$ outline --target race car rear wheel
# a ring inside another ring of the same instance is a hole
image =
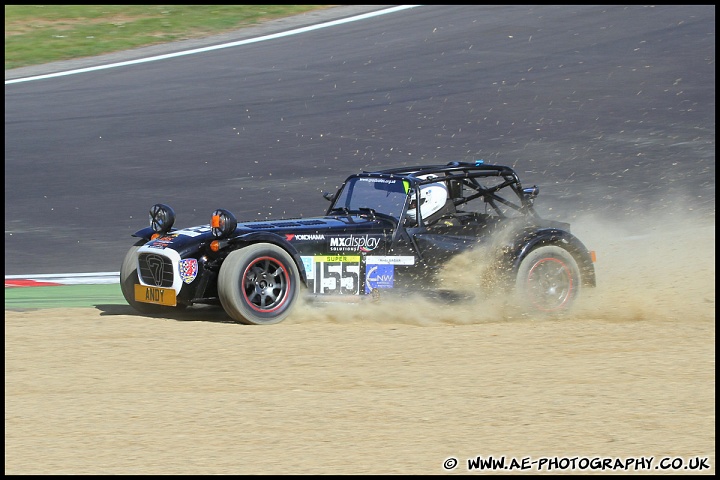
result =
[[[221,266],[218,279],[218,294],[223,307],[230,317],[239,322],[254,325],[279,323],[289,315],[298,298],[300,287],[300,277],[297,266],[291,256],[283,248],[267,243],[253,244],[230,253]]]
[[[541,246],[528,254],[520,263],[516,280],[516,296],[521,306],[532,313],[551,314],[561,314],[568,311],[579,294],[580,288],[580,272],[576,261],[568,251],[558,246]]]
[[[137,251],[145,242],[144,240],[138,242],[133,246],[129,250],[124,258],[120,272],[120,282],[122,293],[129,305],[139,312],[149,314],[155,314],[162,311],[163,307],[159,305],[155,305],[136,301],[134,297],[134,285],[139,283],[137,272]]]

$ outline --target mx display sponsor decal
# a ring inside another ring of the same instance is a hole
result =
[[[329,247],[332,252],[339,251],[361,252],[365,253],[370,252],[379,246],[382,238],[381,236],[362,235],[351,235],[347,236],[342,236],[330,237],[330,242]]]
[[[377,288],[393,288],[394,280],[394,265],[382,264],[366,264],[365,292],[366,294],[371,293],[371,291]]]
[[[192,282],[197,277],[198,271],[198,264],[197,259],[189,258],[191,259],[186,259],[180,260],[179,265],[179,274],[184,283],[188,284]]]

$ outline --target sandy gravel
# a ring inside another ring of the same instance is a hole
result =
[[[490,302],[452,308],[421,301],[354,305],[302,306],[294,316],[280,325],[256,327],[230,323],[220,310],[202,309],[171,318],[139,316],[126,306],[100,305],[95,308],[5,312],[5,474],[320,474],[445,473],[443,463],[452,456],[460,461],[452,473],[468,473],[467,460],[476,456],[547,457],[653,458],[656,466],[662,457],[706,458],[715,473],[715,219],[693,219],[684,214],[667,219],[654,215],[650,224],[578,218],[574,231],[597,251],[599,288],[584,298],[571,318],[550,320],[516,317],[503,304]],[[655,473],[695,473],[682,470],[651,471]]]

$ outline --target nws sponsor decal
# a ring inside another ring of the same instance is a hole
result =
[[[324,240],[325,236],[322,234],[285,234],[286,240],[291,241],[295,240],[300,241],[314,240],[315,241]]]
[[[384,265],[367,265],[367,269],[365,287],[365,293],[371,293],[373,289],[383,288],[393,288],[394,282],[394,265],[382,264]]]
[[[381,237],[375,237],[368,235],[349,235],[351,236],[339,237],[330,237],[330,245],[329,247],[331,251],[349,251],[370,252],[377,248],[381,241]]]
[[[180,260],[179,265],[179,274],[182,280],[187,284],[191,283],[196,277],[198,273],[198,264],[197,259],[189,258],[191,259],[186,259]]]

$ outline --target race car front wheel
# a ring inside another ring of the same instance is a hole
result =
[[[531,312],[546,314],[560,314],[568,311],[578,296],[580,289],[580,272],[576,261],[568,251],[558,246],[541,246],[528,254],[520,263],[516,280],[516,296],[522,307]]]
[[[223,307],[230,317],[239,322],[254,325],[279,323],[289,315],[298,298],[300,289],[298,268],[290,255],[283,249],[273,244],[265,243],[253,244],[230,253],[221,266],[218,279],[218,294]]]

